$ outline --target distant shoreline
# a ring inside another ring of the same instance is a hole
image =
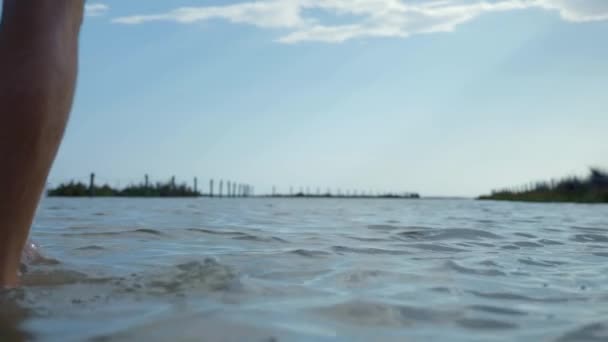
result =
[[[496,190],[489,195],[479,196],[478,200],[516,201],[523,202],[564,203],[608,203],[608,172],[593,167],[586,178],[572,177],[546,182],[539,182],[519,188]]]
[[[262,198],[274,198],[297,199],[311,199],[309,198],[318,199],[419,199],[422,197],[416,193],[411,194],[399,195],[341,195],[323,194],[319,195],[307,194],[283,195],[267,195],[255,196]]]
[[[447,198],[433,197],[428,198],[417,195],[407,196],[337,196],[317,196],[315,195],[299,196],[294,195],[290,196],[255,195],[251,196],[229,196],[225,195],[221,196],[217,195],[211,196],[208,194],[202,193],[198,195],[164,195],[160,196],[152,195],[85,195],[74,195],[52,194],[47,191],[47,197],[52,198],[209,198],[224,199],[241,198],[264,199],[351,199],[355,200],[376,199],[401,200],[414,199],[471,199],[462,197],[457,198],[445,197]]]
[[[174,177],[170,180],[166,182],[149,183],[147,175],[144,183],[133,185],[120,189],[113,188],[106,184],[101,186],[95,185],[95,174],[91,174],[90,183],[87,185],[81,182],[73,182],[63,183],[58,186],[47,191],[47,197],[156,197],[160,198],[165,197],[199,197],[203,194],[196,189],[196,179],[194,188],[184,184],[177,184]]]
[[[275,193],[271,194],[255,195],[254,188],[250,185],[227,181],[218,181],[217,192],[214,192],[214,181],[210,179],[209,192],[205,193],[198,190],[198,183],[196,177],[192,188],[184,183],[176,184],[175,176],[166,182],[150,183],[147,174],[143,183],[131,185],[121,189],[113,188],[106,184],[101,186],[95,184],[95,175],[91,174],[89,185],[82,182],[69,181],[47,191],[47,197],[98,197],[107,198],[111,197],[134,198],[197,198],[201,197],[214,198],[285,198],[302,199],[306,198],[323,199],[418,199],[422,197],[417,193],[404,192],[400,193],[392,192],[373,194],[362,192],[343,192],[334,193],[326,192],[308,193],[300,192],[292,194],[279,194]]]

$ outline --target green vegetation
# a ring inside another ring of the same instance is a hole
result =
[[[608,203],[608,171],[592,168],[587,178],[571,177],[556,181],[546,182],[540,182],[518,189],[506,189],[493,191],[491,195],[478,197],[478,199],[485,200],[521,201],[536,202],[565,202],[588,203]]]
[[[158,183],[146,186],[145,184],[131,185],[123,189],[114,189],[107,185],[90,187],[80,182],[72,182],[61,184],[56,188],[48,190],[48,196],[53,197],[144,197],[196,197],[201,196],[201,193],[184,184],[179,185],[175,185],[173,181],[163,183]]]

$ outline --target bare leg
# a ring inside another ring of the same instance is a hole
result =
[[[21,253],[27,238],[36,208],[45,185],[50,168],[58,150],[72,105],[77,69],[78,34],[82,20],[84,0],[4,0],[2,19],[0,26],[0,286],[18,286],[18,272]]]

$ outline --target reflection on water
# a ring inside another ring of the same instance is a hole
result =
[[[22,280],[25,287],[0,294],[0,340],[82,341],[179,340],[232,341],[371,340],[393,341],[437,339],[459,341],[517,340],[602,341],[608,339],[608,205],[595,205],[498,203],[463,200],[396,200],[158,199],[45,199],[35,222],[33,236],[50,262],[30,264]]]

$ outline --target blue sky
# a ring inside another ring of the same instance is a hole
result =
[[[417,191],[424,195],[477,195],[495,188],[584,172],[589,165],[608,166],[608,95],[608,45],[604,43],[608,28],[608,0],[446,0],[440,1],[376,0],[267,0],[257,1],[111,0],[88,3],[88,14],[82,31],[80,77],[73,113],[65,139],[48,181],[52,184],[71,179],[85,179],[93,170],[101,180],[117,186],[139,181],[146,172],[154,179],[165,179],[173,175],[188,181],[197,176],[206,184],[208,178],[237,180],[255,185],[258,192],[269,191],[272,185],[283,191],[300,187],[389,191]]]

